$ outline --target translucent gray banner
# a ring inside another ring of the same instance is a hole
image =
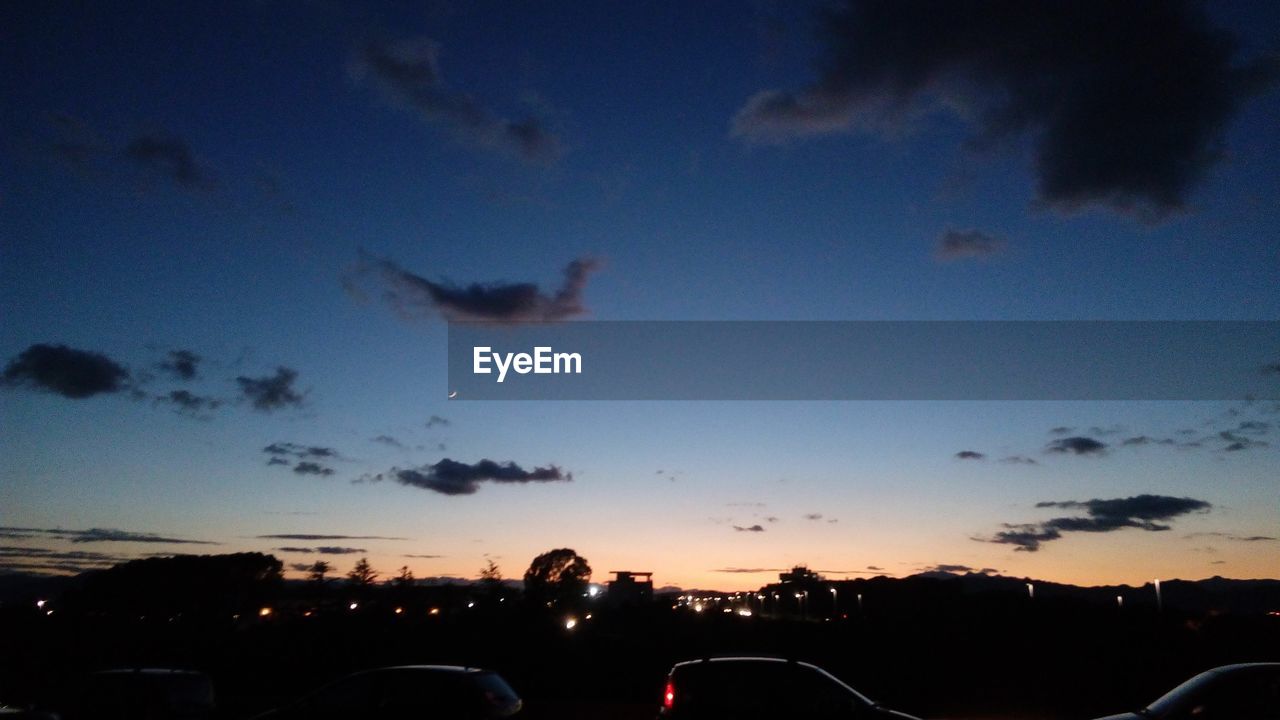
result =
[[[448,391],[453,400],[1195,400],[1280,399],[1280,322],[992,321],[791,322],[787,321],[586,321],[510,325],[476,322],[450,322],[448,336]]]

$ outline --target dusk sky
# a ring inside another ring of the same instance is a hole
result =
[[[0,569],[69,572],[154,553],[272,552],[290,567],[325,559],[342,573],[363,556],[386,576],[405,564],[419,577],[474,577],[490,558],[516,579],[540,551],[570,546],[588,559],[599,582],[612,570],[654,571],[657,586],[754,589],[795,563],[838,577],[903,576],[944,565],[1082,584],[1149,582],[1152,578],[1280,577],[1280,405],[1272,402],[449,402],[445,363],[446,320],[1280,320],[1280,4],[933,2],[776,3],[765,1],[683,3],[395,3],[363,8],[334,3],[4,3],[0,13],[0,535]]]

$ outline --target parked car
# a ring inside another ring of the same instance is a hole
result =
[[[1132,712],[1108,716],[1098,720],[1280,720],[1280,663],[1252,663],[1221,666],[1197,675],[1178,686],[1145,708]]]
[[[453,666],[420,665],[379,668],[349,675],[287,706],[258,716],[258,720],[315,720],[320,719],[373,720],[497,720],[515,715],[522,709],[522,701],[506,681],[497,673],[482,669]]]
[[[665,720],[827,720],[915,720],[912,716],[882,707],[821,668],[805,662],[765,657],[726,657],[686,661],[676,664],[668,675],[660,716]]]
[[[91,673],[74,693],[64,715],[70,720],[204,720],[213,716],[215,708],[213,681],[204,673],[187,670],[151,668],[109,670]]]

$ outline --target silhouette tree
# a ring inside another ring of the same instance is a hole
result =
[[[580,602],[585,591],[592,572],[587,560],[568,547],[549,551],[534,558],[524,577],[525,593],[530,601],[539,604],[552,603],[571,606]]]
[[[498,565],[491,559],[488,559],[486,567],[482,568],[479,573],[480,577],[480,585],[491,598],[497,597],[501,594],[503,577]]]
[[[391,580],[392,584],[398,588],[405,588],[413,586],[416,580],[414,575],[407,565],[401,567],[396,577]]]
[[[353,586],[357,588],[367,589],[372,586],[378,575],[377,571],[374,571],[366,558],[361,558],[347,575],[348,582]]]
[[[488,559],[486,567],[480,570],[480,575],[481,583],[487,587],[494,587],[500,585],[503,579],[500,569],[492,559]]]
[[[329,563],[321,560],[312,564],[308,570],[308,579],[318,585],[323,586],[326,580],[326,574],[332,569]]]

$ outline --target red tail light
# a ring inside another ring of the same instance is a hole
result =
[[[665,689],[663,703],[664,708],[669,710],[673,708],[675,696],[675,688],[672,680],[668,679]]]

